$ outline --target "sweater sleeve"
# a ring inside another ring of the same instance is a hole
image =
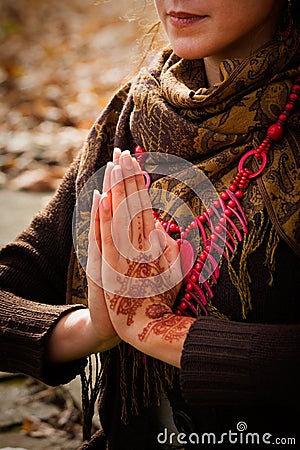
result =
[[[0,299],[1,303],[0,314],[0,370],[25,373],[41,380],[49,384],[61,384],[69,381],[78,374],[86,360],[49,367],[45,366],[45,357],[47,346],[47,337],[59,319],[65,314],[75,308],[79,308],[84,306],[66,306],[66,290],[68,266],[72,248],[72,219],[75,202],[75,181],[79,162],[77,159],[67,173],[60,187],[46,208],[35,217],[27,229],[19,235],[17,239],[3,248],[0,253],[0,278],[1,288]]]
[[[293,403],[298,402],[300,373],[299,365],[300,345],[300,325],[274,325],[243,323],[211,318],[201,318],[194,323],[186,339],[181,361],[181,387],[183,396],[190,406],[204,405],[258,404]]]
[[[65,384],[75,377],[85,366],[85,359],[70,363],[58,365],[48,366],[45,362],[45,350],[47,343],[48,336],[55,325],[63,316],[73,310],[81,308],[81,305],[65,306],[51,306],[19,298],[10,293],[2,292],[0,294],[1,305],[0,324],[0,371],[15,372],[26,374],[38,379],[49,385],[54,385]]]

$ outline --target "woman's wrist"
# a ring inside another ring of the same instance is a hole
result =
[[[160,302],[153,302],[153,299],[149,300],[146,298],[143,307],[138,310],[130,326],[126,325],[120,326],[117,330],[123,340],[139,350],[155,358],[175,366],[179,368],[183,346],[189,330],[195,319],[188,317],[183,317],[175,315],[172,311],[170,307]]]
[[[72,312],[60,318],[50,335],[48,341],[48,348],[47,359],[50,364],[57,364],[72,361],[87,356],[91,354],[108,350],[118,344],[121,341],[117,335],[109,338],[99,335],[94,326],[91,320],[90,311],[86,307]]]

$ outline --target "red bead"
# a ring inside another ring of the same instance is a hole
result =
[[[134,150],[134,153],[137,154],[141,154],[145,153],[145,151],[141,146],[137,145]]]
[[[207,214],[210,216],[212,216],[214,212],[212,208],[208,208],[207,210]]]
[[[237,191],[236,191],[234,195],[236,196],[234,197],[241,198],[243,197],[243,192],[239,190]]]
[[[182,310],[186,310],[188,307],[187,303],[185,301],[181,301],[180,303],[180,307]]]
[[[170,226],[170,232],[176,232],[177,230],[177,225],[174,223],[173,222]]]
[[[177,309],[175,312],[176,315],[178,316],[182,316],[182,312],[181,311]]]
[[[200,272],[203,266],[202,262],[200,265],[200,263],[196,263],[196,265],[194,267],[197,272]]]
[[[196,229],[197,227],[197,225],[195,221],[192,221],[190,225],[191,230],[192,229]]]
[[[231,184],[229,188],[229,189],[231,192],[235,192],[237,190],[237,186],[233,184]]]
[[[284,123],[287,119],[287,116],[285,114],[282,114],[279,116],[279,120]]]
[[[188,301],[192,300],[191,299],[191,295],[189,293],[185,293],[184,298]]]
[[[220,227],[219,225],[215,227],[215,230],[217,233],[221,233],[222,230],[221,225]]]
[[[292,92],[299,93],[300,93],[300,86],[296,84],[295,84],[292,89]]]
[[[216,242],[218,239],[218,238],[215,234],[211,234],[210,239],[212,242]]]
[[[182,232],[181,234],[181,238],[184,239],[188,238],[187,237],[187,233],[186,232]]]
[[[209,253],[211,249],[210,245],[205,246],[205,250],[204,248],[205,252]]]
[[[203,215],[202,214],[199,218],[199,219],[201,223],[205,223],[206,221],[206,217]]]
[[[291,103],[287,103],[285,107],[286,110],[291,111],[294,109],[294,105]]]
[[[296,94],[292,93],[291,95],[290,93],[289,99],[292,101],[297,101],[299,96]]]
[[[186,287],[187,290],[191,292],[194,290],[194,289],[191,283],[188,283]]]
[[[269,149],[271,145],[271,143],[267,138],[264,142],[265,148]]]
[[[226,208],[224,212],[225,215],[230,217],[232,215],[232,211],[230,211],[230,210]]]
[[[235,208],[236,206],[236,204],[234,200],[230,200],[228,203],[228,206],[232,207],[230,208]]]
[[[192,282],[196,283],[198,281],[198,277],[197,279],[196,275],[192,275],[190,279],[191,279]]]
[[[162,222],[163,229],[164,227],[166,229],[168,225],[168,222],[164,221],[165,222]]]
[[[221,195],[222,200],[226,201],[227,199],[228,201],[229,196],[227,192],[223,192]]]
[[[220,206],[220,201],[218,200],[214,201],[213,203],[216,208],[219,208]]]
[[[281,125],[277,124],[274,124],[270,126],[267,132],[267,135],[275,141],[279,141],[283,136],[283,129]]]
[[[199,255],[199,259],[203,262],[205,262],[207,258],[207,255],[204,253],[202,253]]]
[[[222,225],[226,224],[226,220],[223,216],[220,220],[220,222]]]

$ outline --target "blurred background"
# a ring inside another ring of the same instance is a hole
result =
[[[0,245],[2,246],[14,238],[28,223],[34,214],[44,206],[58,185],[66,169],[76,153],[81,147],[90,127],[117,88],[134,72],[146,51],[152,36],[143,37],[157,19],[152,0],[53,0],[49,1],[33,0],[0,0]],[[8,374],[0,373],[0,449],[19,448],[30,450],[65,450],[77,448],[81,440],[80,419],[80,402],[77,385],[60,388],[49,388],[25,377],[12,377]]]
[[[15,237],[21,223],[17,224],[13,211],[22,209],[27,220],[32,215],[31,198],[39,207],[39,202],[44,200],[44,192],[51,192],[57,187],[66,168],[80,147],[90,127],[116,89],[134,72],[146,50],[150,37],[143,39],[147,31],[156,20],[156,16],[152,0],[54,0],[42,2],[38,0],[0,0],[0,207],[2,212],[0,234],[0,245]],[[15,192],[30,192],[36,195],[11,195]]]

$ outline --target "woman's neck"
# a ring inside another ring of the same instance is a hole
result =
[[[255,34],[252,37],[247,35],[236,44],[228,46],[224,52],[224,50],[220,53],[216,53],[210,56],[204,57],[204,61],[208,85],[210,87],[216,84],[220,83],[220,65],[224,60],[229,58],[232,59],[242,60],[248,57],[264,45],[269,42],[274,38],[276,31],[276,22],[273,17],[263,28],[257,30]],[[277,12],[275,18],[279,14]]]
[[[204,57],[204,62],[208,87],[212,87],[214,85],[218,83],[220,83],[220,66],[221,60],[209,57],[205,58]]]

